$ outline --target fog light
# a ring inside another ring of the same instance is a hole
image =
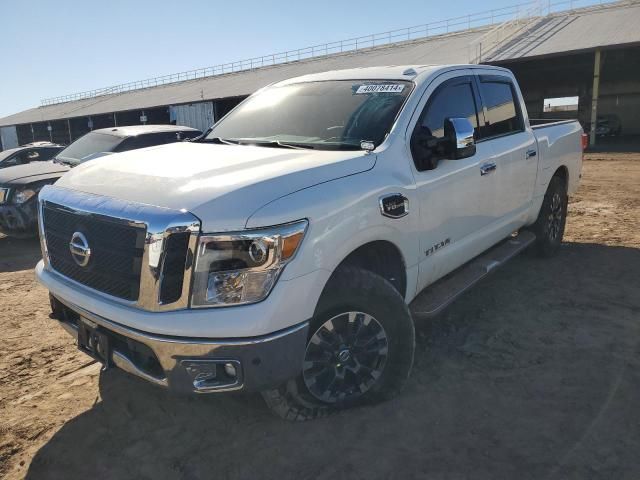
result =
[[[226,373],[229,377],[236,378],[237,374],[236,366],[231,363],[225,363],[224,365],[224,369]]]
[[[236,360],[222,359],[196,359],[192,360],[182,360],[181,364],[197,392],[208,392],[227,389],[238,389],[242,388],[242,371],[240,362]]]
[[[216,362],[200,361],[183,361],[182,364],[192,380],[194,387],[199,388],[205,386],[209,383],[215,381],[216,377]]]

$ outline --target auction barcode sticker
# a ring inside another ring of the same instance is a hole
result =
[[[356,94],[386,93],[399,93],[403,91],[405,85],[399,84],[369,84],[367,85],[362,85],[357,89]]]

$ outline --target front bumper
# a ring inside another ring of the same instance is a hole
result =
[[[212,339],[177,337],[152,334],[130,328],[94,314],[65,300],[52,296],[52,307],[54,315],[66,330],[77,339],[81,329],[88,325],[109,339],[110,346],[105,361],[107,366],[114,366],[159,386],[180,392],[208,393],[238,390],[259,391],[275,387],[300,373],[306,345],[308,321],[272,334],[258,337],[237,339]]]
[[[22,204],[4,204],[0,205],[0,232],[10,236],[33,236],[37,234],[37,202],[35,197]]]

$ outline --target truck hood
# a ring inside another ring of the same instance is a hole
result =
[[[173,143],[114,155],[78,165],[55,185],[76,190],[132,202],[154,205],[173,209],[190,211],[203,221],[203,230],[211,232],[243,229],[251,214],[273,200],[308,187],[371,169],[375,163],[375,155],[359,151],[327,151],[194,143]]]
[[[66,172],[70,170],[68,166],[50,161],[37,161],[26,164],[0,169],[0,184],[24,185],[30,183],[52,179],[56,179],[60,177]]]

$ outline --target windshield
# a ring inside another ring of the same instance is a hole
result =
[[[412,88],[412,83],[405,81],[357,81],[343,80],[300,83],[268,88],[251,97],[235,109],[213,128],[205,139],[210,141],[267,144],[271,146],[297,146],[318,149],[361,149],[361,142],[366,141],[378,146],[389,132],[398,113]]]
[[[74,165],[81,163],[86,159],[90,159],[95,154],[101,152],[112,152],[124,139],[123,137],[95,132],[90,132],[69,145],[56,156],[57,160]]]

